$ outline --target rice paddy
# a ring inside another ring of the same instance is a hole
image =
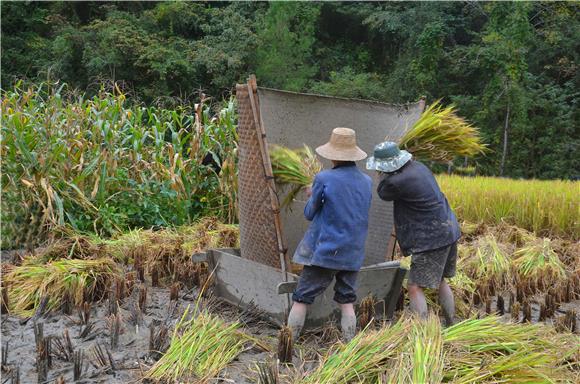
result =
[[[455,212],[461,220],[473,223],[483,223],[491,225],[502,223],[513,225],[532,232],[539,236],[545,236],[550,238],[561,237],[568,238],[576,241],[580,240],[580,182],[576,181],[540,180],[517,180],[488,177],[466,177],[447,175],[438,175],[437,180]]]

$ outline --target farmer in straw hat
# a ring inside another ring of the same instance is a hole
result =
[[[334,300],[341,306],[341,326],[344,339],[348,341],[354,336],[356,328],[356,318],[353,304],[356,300],[357,274],[363,264],[364,250],[368,227],[368,215],[372,194],[372,182],[370,177],[358,169],[355,162],[366,158],[367,154],[357,146],[355,131],[348,128],[334,128],[329,142],[317,148],[316,152],[321,156],[332,161],[333,168],[317,174],[311,188],[307,192],[309,199],[304,211],[305,218],[312,222],[293,257],[294,262],[304,265],[298,284],[293,294],[293,305],[289,314],[288,325],[292,331],[294,338],[298,338],[304,323],[308,307],[335,279],[334,290]]]
[[[411,309],[422,317],[427,316],[427,306],[423,289],[428,288],[438,289],[439,300],[447,325],[453,324],[455,308],[453,294],[445,279],[455,276],[457,253],[457,241],[460,236],[460,229],[455,216],[430,170],[423,164],[414,160],[409,152],[399,149],[396,143],[387,141],[377,145],[372,156],[367,161],[367,169],[378,171],[381,178],[377,191],[381,199],[394,202],[394,217],[396,234],[402,251],[405,255],[411,254],[411,266],[408,284],[408,290]]]

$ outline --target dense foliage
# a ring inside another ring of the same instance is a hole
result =
[[[68,225],[79,231],[89,231],[109,235],[128,228],[188,224],[200,215],[220,215],[222,219],[232,222],[236,220],[236,177],[235,173],[236,135],[235,106],[232,100],[214,115],[207,100],[203,100],[192,109],[183,106],[174,110],[126,104],[125,97],[117,88],[112,93],[102,90],[92,99],[69,92],[66,88],[43,84],[32,88],[16,88],[2,93],[2,246],[33,245],[43,240],[54,226]]]
[[[491,3],[469,2],[307,3],[137,2],[2,2],[2,84],[6,90],[16,78],[59,79],[75,87],[97,94],[101,80],[113,80],[121,83],[125,93],[149,103],[171,103],[176,98],[191,101],[199,90],[218,97],[228,95],[236,81],[243,81],[249,73],[256,72],[260,84],[285,89],[398,102],[413,101],[424,95],[430,102],[443,97],[443,104],[456,103],[462,115],[479,127],[493,152],[476,160],[478,173],[530,178],[567,178],[580,176],[579,146],[577,97],[580,30],[578,2],[505,2]]]

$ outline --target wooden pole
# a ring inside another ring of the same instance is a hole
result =
[[[282,227],[280,217],[280,206],[276,192],[276,188],[269,155],[266,143],[266,135],[264,127],[261,121],[261,117],[259,113],[259,102],[257,99],[257,84],[255,75],[251,75],[248,81],[248,91],[255,127],[257,132],[264,171],[264,176],[268,185],[270,197],[271,206],[274,217],[274,221],[277,239],[279,253],[280,265],[285,281],[288,281],[286,254],[286,248],[283,241],[282,232]],[[287,294],[287,305],[286,312],[288,312],[290,307],[290,299]]]

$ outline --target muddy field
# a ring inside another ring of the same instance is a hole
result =
[[[2,315],[2,382],[15,383],[17,373],[21,383],[54,382],[103,383],[128,383],[141,381],[149,367],[155,362],[155,353],[151,351],[150,338],[151,326],[156,332],[161,324],[168,325],[169,333],[187,306],[194,307],[198,294],[196,289],[180,292],[177,301],[170,301],[171,289],[148,286],[145,311],[137,313],[140,288],[135,290],[125,299],[117,310],[121,320],[121,327],[117,347],[112,346],[111,306],[108,300],[92,305],[88,322],[82,320],[87,316],[75,309],[69,316],[59,312],[48,313],[35,320],[37,325],[42,324],[44,338],[51,338],[51,365],[44,380],[37,367],[36,358],[35,325],[33,318],[27,322],[13,316]],[[200,301],[202,306],[228,320],[242,322],[245,331],[260,339],[263,345],[245,351],[214,381],[226,383],[257,383],[257,364],[275,362],[278,328],[254,310],[247,311],[221,301],[209,294]],[[294,366],[280,366],[281,377],[291,380],[301,376],[316,365],[325,349],[339,340],[340,333],[335,323],[331,322],[325,328],[307,331],[299,341],[294,351]],[[83,351],[82,367],[78,380],[74,380],[75,364],[59,354],[58,345],[67,331],[74,351]],[[580,309],[580,300],[562,305],[555,314],[555,318],[563,317],[565,312],[571,309]],[[537,322],[539,315],[539,307],[532,304],[532,321]],[[506,320],[511,319],[511,313],[504,314]],[[492,304],[492,310],[496,310],[496,300]],[[546,323],[552,323],[554,319],[548,319]],[[486,308],[480,308],[483,314]],[[103,357],[99,358],[99,350]]]

